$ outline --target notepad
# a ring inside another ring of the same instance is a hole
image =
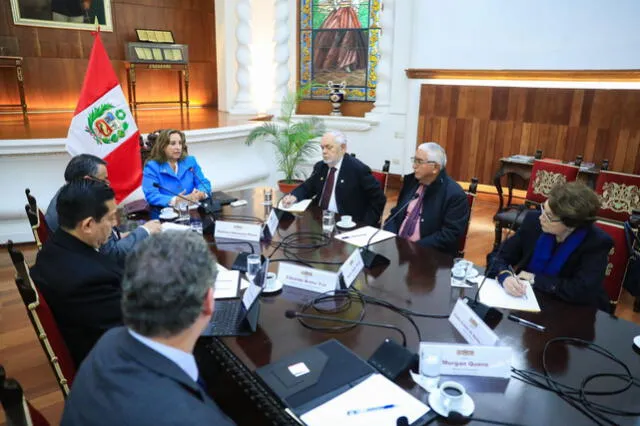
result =
[[[284,206],[281,200],[279,204],[278,205],[278,209],[288,212],[303,212],[307,209],[310,204],[312,200],[313,199],[306,199],[301,201],[300,201],[293,204],[288,207],[284,207]]]
[[[301,420],[308,426],[323,426],[330,425],[351,426],[396,425],[398,417],[405,416],[411,424],[431,410],[428,406],[385,377],[379,374],[373,374],[366,379],[350,389],[325,403],[300,416]]]
[[[359,247],[365,247],[372,235],[375,235],[369,244],[374,244],[381,241],[395,237],[396,234],[370,226],[367,226],[336,235],[334,238]]]
[[[480,290],[479,301],[491,307],[532,312],[540,312],[540,308],[534,292],[531,286],[526,281],[522,281],[526,286],[526,292],[524,297],[515,297],[508,294],[496,280],[487,278],[482,286]]]
[[[248,288],[249,284],[249,282],[247,280],[243,279],[241,279],[240,284],[240,289],[242,290]],[[230,272],[230,270],[220,264],[217,264],[217,268],[219,272]],[[218,297],[217,294],[213,296],[217,297],[216,298]],[[235,271],[238,272],[239,274],[239,271]]]
[[[221,270],[219,269],[214,286],[214,295],[215,299],[221,299],[234,298],[238,297],[238,284],[241,272],[233,270]]]

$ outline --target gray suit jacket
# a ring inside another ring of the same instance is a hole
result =
[[[74,380],[72,390],[65,404],[61,426],[78,426],[91,425],[95,426],[198,425],[230,426],[234,424],[209,397],[177,364],[133,338],[125,327],[118,327],[107,332],[100,340],[82,364]]]
[[[100,249],[100,252],[111,257],[123,266],[127,254],[134,250],[138,243],[148,237],[149,233],[141,227],[137,228],[124,238],[118,238],[112,234],[109,239]],[[59,226],[56,208],[57,201],[60,190],[58,190],[47,207],[45,219],[52,233],[56,231]]]

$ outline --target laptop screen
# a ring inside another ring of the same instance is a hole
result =
[[[243,307],[248,311],[249,311],[251,307],[256,301],[259,297],[261,293],[266,279],[266,275],[268,271],[269,263],[269,259],[266,259],[258,271],[256,275],[253,283],[250,282],[248,287],[245,291],[242,298]]]

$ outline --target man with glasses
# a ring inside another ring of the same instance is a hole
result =
[[[343,215],[351,215],[354,221],[374,226],[378,226],[386,201],[386,197],[379,183],[373,176],[369,167],[354,157],[346,155],[347,143],[346,135],[338,131],[329,131],[322,136],[321,145],[323,160],[315,164],[311,176],[297,188],[283,198],[282,202],[286,207],[300,200],[317,196],[318,205],[324,210],[328,210]]]
[[[405,176],[397,205],[390,211],[390,217],[402,209],[392,220],[385,223],[385,229],[417,243],[425,247],[432,247],[438,250],[456,256],[459,245],[459,241],[466,228],[470,214],[466,195],[462,188],[451,178],[447,174],[445,169],[447,160],[446,154],[443,148],[435,142],[428,142],[419,145],[412,160],[414,173]]]
[[[115,260],[122,265],[127,254],[131,252],[139,242],[147,238],[150,234],[160,232],[161,226],[159,221],[155,220],[148,222],[129,233],[120,234],[115,227],[107,242],[99,248],[101,253],[111,256]],[[72,158],[65,169],[64,178],[67,183],[79,179],[90,179],[99,181],[109,185],[108,174],[105,160],[90,154],[80,154]],[[56,231],[58,227],[58,214],[56,208],[57,201],[60,190],[54,196],[47,207],[45,218],[47,225],[52,232]]]

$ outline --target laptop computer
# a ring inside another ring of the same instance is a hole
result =
[[[263,289],[269,265],[269,259],[265,259],[255,278],[254,283],[250,283],[243,295],[242,299],[226,300],[215,301],[214,314],[209,324],[201,334],[203,336],[232,336],[249,335],[256,331],[259,314],[259,297]]]
[[[211,198],[216,201],[220,202],[221,206],[227,205],[237,200],[237,198],[230,195],[224,192],[220,191],[215,191],[211,193]]]

